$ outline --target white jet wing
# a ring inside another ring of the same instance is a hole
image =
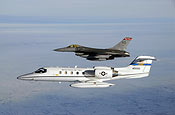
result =
[[[70,85],[71,87],[80,88],[100,88],[109,87],[115,85],[115,84],[108,83],[104,82],[96,81],[89,81],[85,82],[75,83]]]

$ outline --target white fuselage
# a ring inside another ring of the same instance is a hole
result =
[[[67,82],[79,82],[77,83],[71,84],[72,87],[84,88],[91,87],[108,87],[113,85],[115,84],[105,83],[104,81],[112,80],[116,79],[120,79],[125,78],[125,79],[138,78],[147,77],[149,74],[152,62],[152,60],[155,60],[155,58],[150,56],[140,56],[136,58],[129,66],[121,68],[103,67],[83,68],[76,68],[78,67],[72,68],[52,67],[48,67],[40,68],[34,72],[17,77],[17,79],[25,80],[44,81],[48,81]]]
[[[145,77],[142,75],[146,75],[149,73],[141,73],[140,70],[138,72],[137,69],[134,71],[128,66],[129,67],[119,68],[114,68],[114,70],[118,72],[116,76],[106,77],[102,78],[98,78],[95,76],[95,72],[94,68],[70,68],[52,67],[46,67],[47,71],[48,72],[42,73],[35,73],[35,72],[23,75],[18,77],[18,79],[25,80],[45,81],[52,81],[67,82],[82,81],[95,80],[104,81],[116,79],[129,78],[133,77],[132,76],[136,77],[137,74],[137,77]],[[106,74],[110,74],[108,73],[106,72]],[[105,73],[105,70],[101,70],[104,71]]]

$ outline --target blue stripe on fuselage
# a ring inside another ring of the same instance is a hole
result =
[[[143,65],[148,66],[149,65],[150,66],[152,64],[136,64],[134,63],[129,65]]]

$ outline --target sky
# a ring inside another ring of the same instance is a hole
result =
[[[97,21],[103,20],[122,19],[135,19],[140,18],[138,19],[153,18],[173,19],[175,18],[174,13],[175,8],[175,4],[174,0],[146,0],[148,1],[142,0],[107,0],[109,1],[103,0],[63,0],[65,1],[59,0],[12,0],[14,1],[8,0],[0,0],[1,5],[0,6],[0,15],[1,19],[0,20],[3,21],[7,22],[9,20],[12,22],[19,21],[17,22],[28,21],[37,21],[38,23],[45,22],[54,22],[57,20],[67,20],[72,21],[76,19],[81,20],[85,19],[87,22],[88,20],[87,19]]]
[[[58,0],[12,0],[0,0],[0,50],[1,54],[0,59],[0,114],[5,115],[32,115],[54,115],[75,115],[79,114],[86,115],[92,114],[99,115],[113,114],[124,115],[174,115],[175,97],[175,74],[174,70],[175,58],[175,48],[174,44],[175,40],[175,17],[174,13],[175,9],[175,2],[172,0],[117,0],[73,0],[66,0],[62,1]],[[157,61],[153,63],[149,77],[140,79],[120,80],[108,81],[117,85],[109,88],[81,89],[73,88],[69,87],[70,83],[44,82],[38,82],[17,80],[16,78],[20,75],[34,71],[40,67],[47,66],[73,67],[76,65],[80,67],[107,66],[116,67],[122,67],[127,66],[137,55],[149,55],[157,57]],[[99,62],[92,62],[76,56],[72,53],[60,53],[52,51],[53,49],[67,46],[71,44],[78,44],[91,47],[100,48],[106,48],[111,47],[127,36],[134,38],[133,39],[126,50],[130,52],[131,57],[125,58],[119,58],[114,60]]]

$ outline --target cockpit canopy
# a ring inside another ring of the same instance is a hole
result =
[[[39,69],[34,72],[37,73],[46,73],[47,71],[47,69],[43,68],[39,68]]]
[[[76,44],[71,44],[73,45],[69,45],[68,48],[76,48],[80,46]]]

